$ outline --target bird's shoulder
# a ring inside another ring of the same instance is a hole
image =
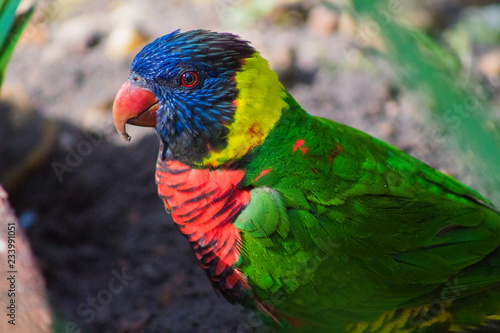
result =
[[[247,258],[245,265],[249,278],[265,291],[284,290],[288,293],[302,293],[315,294],[309,282],[314,278],[319,285],[323,278],[326,285],[349,289],[353,278],[366,287],[351,303],[362,308],[364,300],[381,301],[387,297],[394,297],[395,307],[409,303],[456,274],[464,268],[481,260],[500,244],[500,216],[483,197],[466,186],[393,147],[353,128],[324,119],[299,113],[282,120],[251,159],[246,169],[244,184],[250,191],[250,200],[234,224],[242,233],[243,253]],[[406,296],[390,295],[391,284],[399,285],[397,292]],[[380,286],[386,285],[387,290],[374,290],[373,281]],[[351,275],[334,273],[343,270],[358,274],[355,278]],[[331,301],[342,307],[340,300],[332,296]]]

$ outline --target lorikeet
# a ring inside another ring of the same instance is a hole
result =
[[[500,214],[489,201],[476,192],[397,149],[353,128],[306,113],[281,84],[267,63],[249,43],[232,34],[198,30],[181,33],[176,31],[147,45],[133,60],[130,76],[116,96],[113,113],[116,129],[128,140],[125,124],[155,127],[161,143],[155,176],[159,194],[180,231],[188,240],[201,267],[206,273],[216,291],[230,301],[258,309],[284,330],[314,332],[441,332],[476,326],[500,314]]]

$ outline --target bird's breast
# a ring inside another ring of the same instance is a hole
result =
[[[234,225],[234,221],[250,200],[250,192],[237,186],[244,177],[244,172],[236,170],[206,169],[194,169],[178,161],[168,160],[164,161],[159,158],[157,163],[156,178],[159,196],[163,199],[167,210],[171,213],[173,220],[190,243],[200,265],[207,274],[215,289],[232,302],[245,302],[249,287],[244,276],[235,267],[240,255],[240,232]]]

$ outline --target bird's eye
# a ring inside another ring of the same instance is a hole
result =
[[[184,87],[188,88],[192,88],[193,87],[198,83],[199,79],[199,77],[197,73],[192,71],[188,71],[188,72],[183,73],[181,77],[181,83]]]

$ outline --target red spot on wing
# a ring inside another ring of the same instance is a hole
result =
[[[317,174],[317,170],[315,168],[311,168],[311,171],[316,174]]]
[[[330,162],[334,162],[336,156],[341,152],[342,152],[342,147],[340,143],[338,143],[331,151],[329,157]]]
[[[305,142],[303,139],[300,139],[296,141],[294,145],[293,150],[294,152],[297,151],[298,148],[302,146]]]
[[[254,182],[258,181],[258,180],[272,170],[270,169],[272,168],[270,168],[262,170],[259,174],[252,182]]]
[[[293,149],[294,152],[298,150],[296,149],[300,149],[301,150],[303,154],[306,154],[309,148],[307,147],[303,147],[305,141],[306,140],[300,139],[295,142]]]

